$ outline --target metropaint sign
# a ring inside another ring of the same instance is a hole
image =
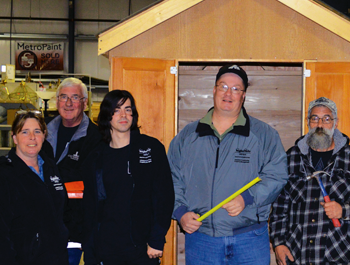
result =
[[[32,43],[16,42],[16,70],[44,71],[51,70],[63,70],[64,42],[54,43]]]

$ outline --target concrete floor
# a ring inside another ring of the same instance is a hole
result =
[[[183,233],[178,233],[178,265],[185,265],[185,247],[184,245],[185,237]],[[271,261],[270,265],[277,265],[275,258],[275,255],[272,249],[271,251]]]

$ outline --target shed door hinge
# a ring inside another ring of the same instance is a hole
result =
[[[170,73],[176,75],[177,75],[178,72],[177,67],[178,66],[174,66],[170,67]]]
[[[310,77],[311,75],[311,70],[307,69],[305,69],[304,72],[304,77]]]

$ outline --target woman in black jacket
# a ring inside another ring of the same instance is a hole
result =
[[[174,192],[170,169],[164,146],[156,139],[140,133],[137,125],[138,115],[133,97],[129,92],[122,90],[113,90],[106,95],[101,105],[98,125],[103,137],[104,142],[88,157],[83,171],[85,188],[83,201],[84,205],[84,227],[87,238],[83,243],[84,259],[86,265],[98,264],[109,265],[159,264],[159,259],[162,255],[165,241],[165,236],[169,228],[174,204]]]
[[[46,126],[39,112],[31,112],[23,111],[16,115],[12,128],[13,140],[17,147],[12,149],[6,157],[0,157],[0,263],[8,265],[68,265],[67,247],[68,231],[63,222],[63,211],[66,198],[66,191],[59,176],[55,162],[47,157],[44,152],[40,152],[42,144],[46,136]]]

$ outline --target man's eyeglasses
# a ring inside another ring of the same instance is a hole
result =
[[[84,97],[80,98],[78,95],[74,95],[70,97],[69,97],[65,94],[64,94],[57,96],[57,97],[60,102],[67,102],[69,98],[73,103],[77,103],[86,98]]]
[[[322,120],[322,123],[325,124],[329,124],[334,120],[336,120],[332,118],[328,115],[323,116],[322,118],[315,115],[312,115],[309,119],[310,123],[319,123],[319,120]]]
[[[224,92],[228,91],[229,87],[225,84],[220,84],[215,86],[221,91]],[[237,94],[241,92],[242,91],[246,91],[244,90],[243,90],[233,86],[233,87],[230,88],[232,93],[235,94]]]
[[[16,112],[16,116],[21,115],[19,116],[23,116],[29,113],[31,113],[35,115],[36,116],[42,117],[42,112],[39,110],[20,110]]]

